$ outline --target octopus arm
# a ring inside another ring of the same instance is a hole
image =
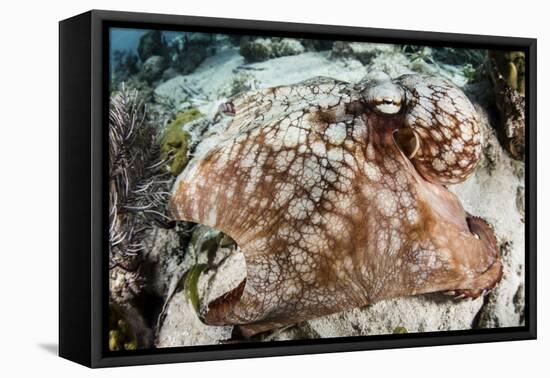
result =
[[[225,133],[230,135],[284,121],[289,118],[295,118],[315,108],[322,109],[328,109],[337,106],[350,98],[351,94],[347,83],[324,77],[316,77],[291,86],[281,86],[262,89],[238,94],[228,101],[234,106],[235,118]]]
[[[330,125],[311,114],[302,114],[286,123],[288,112],[284,112],[274,121],[262,121],[257,126],[237,130],[235,136],[214,147],[195,163],[186,168],[177,182],[172,199],[173,212],[177,218],[214,227],[231,236],[237,243],[245,256],[247,277],[239,286],[211,303],[203,317],[208,324],[253,324],[254,331],[294,322],[301,317],[305,320],[313,314],[331,313],[336,308],[347,308],[350,301],[356,304],[365,304],[364,297],[352,276],[353,266],[346,267],[351,272],[346,278],[336,275],[340,263],[332,254],[332,249],[351,251],[355,241],[345,235],[364,235],[345,228],[348,219],[343,215],[356,201],[351,178],[358,173],[358,165],[344,146],[344,139],[349,138],[360,119],[354,124],[332,124],[343,129],[326,131]],[[349,286],[351,299],[341,296],[330,303],[326,302],[328,286],[335,290],[340,286]],[[322,89],[329,98],[341,94]],[[345,108],[345,102],[334,101],[332,106]],[[240,103],[235,102],[238,118]],[[335,83],[326,83],[334,90]],[[306,85],[302,91],[312,91]],[[303,89],[292,88],[293,93]],[[233,122],[242,123],[237,117]]]

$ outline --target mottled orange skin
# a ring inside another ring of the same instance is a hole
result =
[[[481,140],[475,112],[466,97],[449,83],[437,78],[413,75],[402,77],[390,83],[399,89],[392,98],[392,85],[384,87],[383,96],[389,91],[391,97],[378,99],[376,82],[367,81],[354,86],[329,79],[321,78],[287,87],[270,88],[241,95],[230,101],[233,120],[216,145],[186,168],[175,185],[172,202],[176,218],[215,227],[233,238],[245,255],[248,276],[238,287],[210,303],[203,315],[205,323],[213,325],[239,325],[246,336],[278,327],[369,304],[386,298],[452,290],[459,296],[477,296],[500,281],[501,267],[496,241],[487,223],[467,215],[455,195],[442,185],[462,181],[473,172],[479,159]],[[394,142],[394,131],[408,126],[419,136],[420,146],[417,154],[409,159]],[[460,139],[462,148],[454,148],[456,139]]]

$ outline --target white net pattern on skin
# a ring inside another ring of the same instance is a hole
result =
[[[439,79],[414,75],[398,79],[407,100],[404,113],[390,118],[369,108],[361,92],[351,85],[325,78],[317,78],[291,86],[265,89],[244,94],[233,99],[234,119],[223,134],[222,142],[185,170],[176,187],[173,198],[174,209],[179,218],[218,228],[235,239],[246,256],[247,277],[243,292],[214,322],[222,324],[260,323],[270,328],[370,303],[381,298],[451,289],[487,269],[487,258],[475,258],[475,254],[486,253],[482,242],[468,234],[464,211],[454,196],[441,187],[433,193],[433,186],[422,178],[393,142],[390,132],[404,123],[419,130],[420,137],[435,130],[442,134],[441,139],[432,135],[422,141],[421,153],[412,160],[421,175],[434,183],[465,179],[475,166],[479,157],[474,139],[479,135],[472,106],[460,91]],[[454,149],[454,161],[449,152],[456,138],[466,147],[474,145],[474,151],[462,154]],[[457,257],[458,251],[466,246],[474,251],[466,258]],[[470,145],[461,133],[465,123],[471,132]],[[443,235],[432,234],[444,226],[449,230]],[[443,158],[445,169],[432,162]],[[459,165],[466,158],[468,165]],[[354,106],[362,111],[350,111]]]

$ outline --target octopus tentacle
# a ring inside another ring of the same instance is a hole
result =
[[[489,268],[480,275],[473,279],[468,285],[455,290],[455,296],[462,298],[474,298],[486,293],[494,288],[501,279],[503,274],[503,268],[500,259],[500,252],[498,248],[498,244],[491,227],[487,222],[480,218],[469,216],[467,220],[471,232],[479,238],[486,246],[487,256],[490,262]]]

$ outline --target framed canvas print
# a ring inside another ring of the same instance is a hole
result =
[[[536,338],[536,159],[536,40],[531,39],[100,11],[92,11],[60,22],[60,356],[95,367],[528,339]]]

